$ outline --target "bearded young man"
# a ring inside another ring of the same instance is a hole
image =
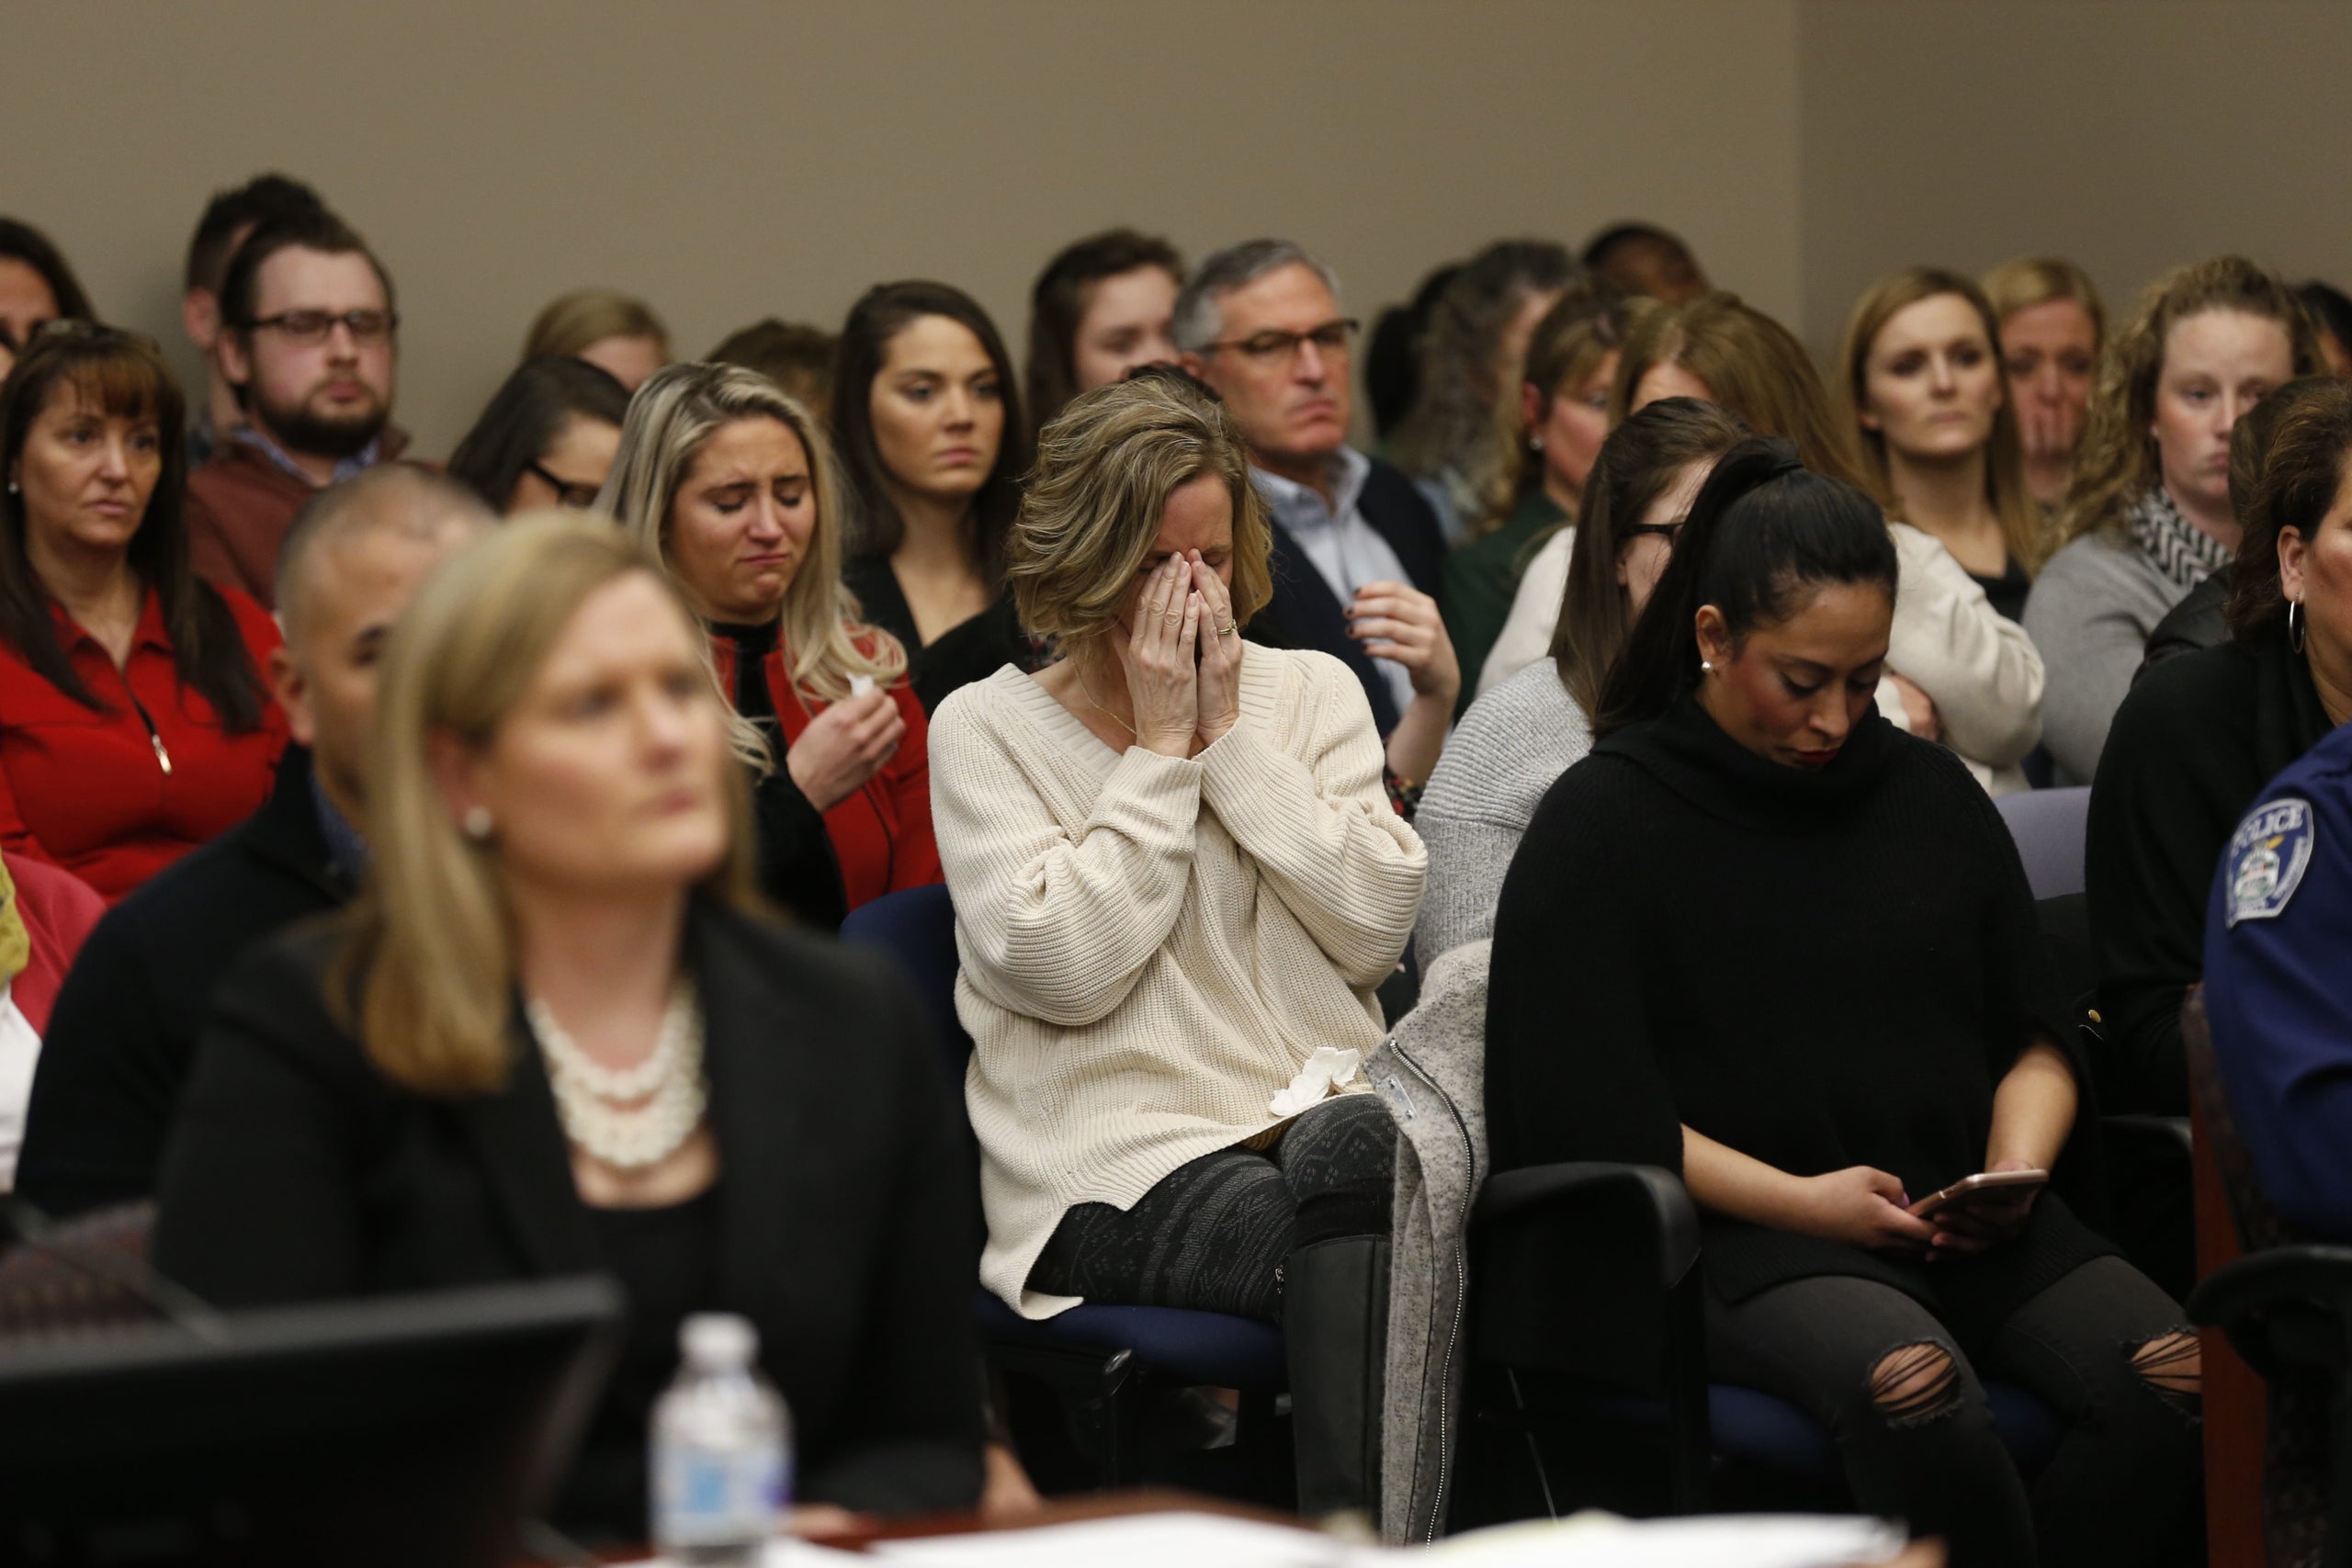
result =
[[[288,215],[258,226],[237,249],[221,285],[219,351],[222,371],[235,390],[243,421],[189,481],[186,508],[193,565],[210,581],[242,589],[267,606],[275,607],[275,573],[281,544],[297,510],[317,491],[398,456],[408,437],[390,423],[394,384],[397,318],[390,279],[361,238],[337,217],[321,211]]]

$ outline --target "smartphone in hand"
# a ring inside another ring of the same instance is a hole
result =
[[[1921,1219],[1940,1211],[1967,1208],[1981,1204],[2011,1201],[2024,1190],[2037,1189],[2047,1184],[2050,1175],[2046,1170],[2031,1169],[1974,1173],[1908,1205],[1907,1213]]]

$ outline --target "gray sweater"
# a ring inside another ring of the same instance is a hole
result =
[[[1538,804],[1561,773],[1592,749],[1590,721],[1560,683],[1553,660],[1538,660],[1476,700],[1451,735],[1426,786],[1414,823],[1430,855],[1426,895],[1416,934],[1416,951],[1423,966],[1461,943],[1492,936],[1496,904],[1511,861]]]
[[[2055,764],[2055,782],[2063,786],[2090,784],[2113,716],[2129,690],[2153,628],[2188,592],[2160,571],[2127,532],[2101,530],[2079,537],[2054,555],[2035,580],[2022,622],[2041,654],[2048,674],[2042,704],[2041,738]]]

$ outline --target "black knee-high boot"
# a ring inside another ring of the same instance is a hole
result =
[[[1385,1235],[1347,1236],[1303,1245],[1289,1253],[1285,1268],[1283,1322],[1291,1388],[1298,1511],[1310,1517],[1344,1510],[1356,1510],[1378,1526],[1391,1245]]]

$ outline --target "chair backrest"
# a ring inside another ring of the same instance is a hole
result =
[[[942,884],[889,893],[850,912],[839,931],[842,942],[888,953],[897,961],[915,986],[917,997],[931,1022],[933,1038],[959,1097],[972,1043],[956,1015],[955,995],[959,962],[955,932],[955,912],[947,888]]]
[[[2000,797],[1995,802],[2018,847],[2035,899],[2048,899],[2085,891],[2085,848],[2089,787],[2019,791]]]
[[[0,1337],[51,1337],[152,1321],[162,1315],[134,1283],[145,1271],[154,1216],[153,1203],[141,1201],[96,1211],[47,1229],[39,1243],[20,1243],[0,1257]]]

